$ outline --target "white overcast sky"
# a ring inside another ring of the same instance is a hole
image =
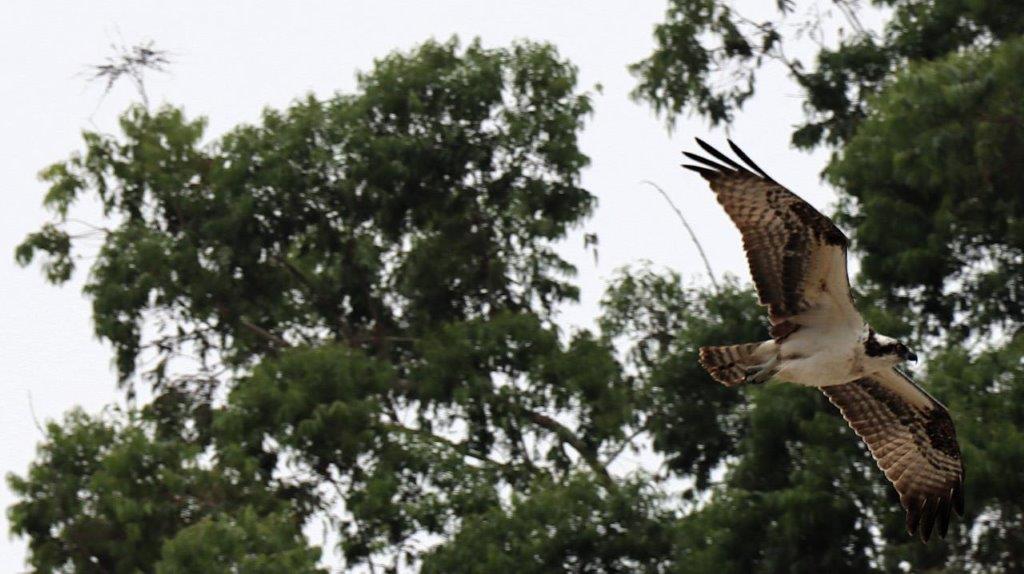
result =
[[[110,44],[153,40],[157,47],[173,53],[169,75],[151,75],[146,85],[152,102],[182,105],[190,116],[208,116],[210,138],[242,122],[256,122],[263,107],[282,107],[310,92],[323,96],[353,90],[355,71],[369,69],[373,59],[396,49],[405,50],[428,38],[446,39],[456,33],[466,42],[479,35],[486,46],[502,46],[517,38],[551,41],[580,68],[581,87],[604,86],[582,137],[582,148],[593,160],[582,181],[599,199],[599,208],[586,227],[600,236],[598,263],[583,248],[580,232],[569,237],[562,251],[579,267],[582,302],[562,314],[566,325],[589,326],[607,280],[617,267],[646,259],[658,266],[677,270],[693,281],[702,280],[703,268],[692,244],[664,200],[640,180],[652,179],[668,191],[696,229],[717,273],[731,272],[748,279],[738,236],[701,178],[679,168],[681,149],[693,149],[693,135],[723,144],[726,133],[695,119],[681,122],[672,134],[648,108],[627,97],[635,82],[625,67],[651,53],[653,25],[662,19],[665,1],[627,2],[608,0],[410,0],[264,1],[90,1],[6,0],[0,13],[0,198],[0,471],[24,474],[41,437],[33,417],[44,423],[79,405],[91,413],[122,398],[116,389],[110,349],[93,337],[89,301],[80,293],[82,274],[61,289],[45,284],[37,266],[22,270],[13,261],[14,246],[49,217],[40,204],[46,187],[35,178],[38,170],[80,148],[80,130],[93,126],[113,132],[117,115],[136,94],[126,83],[103,100],[101,87],[85,83],[86,69],[111,54]],[[835,195],[818,180],[827,154],[799,152],[789,147],[790,128],[802,118],[800,92],[777,66],[764,72],[758,95],[729,133],[770,174],[828,213]],[[24,570],[25,541],[0,535],[0,572]],[[733,3],[752,17],[775,2],[745,0]],[[0,488],[0,506],[7,507],[15,500],[4,483]],[[0,520],[0,531],[7,532],[6,514]]]

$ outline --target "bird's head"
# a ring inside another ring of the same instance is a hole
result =
[[[905,345],[903,343],[897,342],[896,345],[896,355],[901,359],[905,361],[917,362],[918,358],[916,354],[912,351]]]
[[[870,357],[885,358],[890,358],[894,364],[905,361],[911,361],[916,362],[918,359],[917,355],[904,344],[890,337],[876,333],[873,329],[869,329],[868,334],[864,341],[865,354]]]

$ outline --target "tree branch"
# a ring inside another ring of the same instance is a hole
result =
[[[290,348],[292,345],[281,337],[257,325],[245,317],[241,317],[239,320],[240,324],[252,333],[265,340],[271,343],[278,348]]]
[[[685,228],[696,247],[703,262],[710,279],[716,291],[720,291],[720,288],[705,252],[700,242],[682,213],[662,188],[650,180],[643,180],[640,182],[646,184],[656,189],[669,204],[675,212]]]
[[[571,446],[581,457],[609,491],[617,491],[618,488],[604,464],[600,461],[596,452],[585,444],[573,431],[547,415],[522,408],[522,412],[535,424],[555,434],[562,443]]]
[[[646,425],[642,425],[627,437],[623,441],[616,449],[611,452],[607,459],[609,464],[615,461],[624,451],[626,447],[631,445],[634,439],[646,430]]]
[[[394,423],[389,424],[385,423],[383,426],[385,429],[425,439],[436,444],[444,446],[453,450],[458,454],[469,457],[489,465],[495,467],[508,471],[513,471],[516,465],[512,463],[504,463],[493,459],[483,454],[472,451],[467,443],[459,443],[436,434],[418,429],[410,428],[400,424]]]

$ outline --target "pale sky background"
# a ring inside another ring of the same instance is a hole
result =
[[[112,43],[134,44],[148,39],[173,55],[169,75],[150,75],[147,86],[151,102],[182,105],[190,117],[207,116],[211,138],[242,122],[257,122],[262,107],[282,107],[310,92],[323,96],[354,90],[356,70],[369,70],[373,59],[396,49],[407,50],[425,39],[459,35],[465,43],[478,35],[488,47],[502,46],[517,38],[551,41],[580,68],[581,87],[603,84],[603,93],[595,96],[595,112],[582,135],[582,148],[593,160],[583,177],[584,186],[599,197],[599,208],[586,227],[600,236],[599,261],[583,250],[581,231],[568,238],[562,252],[579,267],[582,302],[563,313],[565,325],[590,326],[605,284],[617,267],[644,259],[681,272],[692,281],[706,280],[695,249],[664,199],[639,181],[652,179],[668,191],[701,238],[718,276],[728,271],[749,279],[738,236],[705,184],[697,175],[679,168],[681,149],[693,149],[693,135],[724,145],[725,134],[696,119],[682,121],[671,135],[648,107],[632,102],[627,95],[636,83],[625,67],[651,53],[652,31],[667,6],[664,1],[630,2],[607,0],[484,0],[251,2],[247,1],[73,1],[5,0],[0,18],[0,158],[0,402],[0,472],[24,474],[42,435],[34,419],[44,424],[77,405],[92,413],[123,398],[115,387],[110,348],[93,337],[89,302],[81,293],[82,273],[61,289],[45,284],[37,265],[24,270],[13,263],[13,247],[50,217],[40,206],[45,187],[35,176],[41,168],[81,148],[80,130],[93,127],[114,132],[116,116],[136,94],[127,82],[103,99],[101,86],[86,84],[87,65],[104,62]],[[790,128],[802,118],[800,91],[777,66],[763,72],[758,95],[729,132],[762,168],[828,214],[836,195],[818,180],[828,154],[800,152],[789,147]],[[25,541],[0,534],[0,572],[24,571]],[[775,2],[745,0],[733,3],[751,18]],[[15,501],[4,482],[0,487],[0,506],[5,508]],[[7,533],[6,513],[0,519],[0,532]]]

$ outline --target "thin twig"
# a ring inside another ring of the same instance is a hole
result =
[[[127,77],[135,87],[141,100],[142,107],[149,111],[149,99],[145,84],[145,72],[152,71],[166,73],[168,66],[172,63],[169,52],[155,48],[152,41],[144,41],[131,46],[127,45],[118,30],[119,41],[112,41],[110,47],[113,55],[107,57],[105,63],[88,66],[84,72],[88,85],[102,80],[105,85],[104,90],[87,119],[88,123],[94,127],[97,134],[102,132],[93,119],[114,86],[121,79]]]
[[[623,441],[606,459],[609,465],[613,463],[624,451],[626,447],[632,445],[634,439],[642,433],[646,431],[646,425],[643,425],[638,428],[626,438]]]
[[[867,35],[868,33],[862,22],[860,20],[857,15],[858,6],[849,4],[846,0],[837,0],[835,4],[842,13],[856,33],[863,35]]]
[[[130,46],[115,43],[110,46],[114,54],[108,57],[105,63],[90,66],[91,81],[102,81],[105,85],[103,97],[106,97],[121,78],[127,77],[135,87],[142,101],[143,107],[149,109],[149,101],[145,86],[144,76],[147,71],[166,72],[168,66],[171,62],[166,51],[155,48],[152,41],[146,41]]]
[[[720,291],[719,285],[702,245],[681,211],[662,188],[650,180],[642,180],[641,183],[648,184],[658,191],[675,212],[685,228],[697,249],[712,283],[716,291]]]
[[[36,414],[34,407],[33,399],[32,394],[30,389],[27,392],[28,397],[28,401],[30,413],[34,424],[37,429],[43,435],[47,434],[46,433],[39,421]]]

